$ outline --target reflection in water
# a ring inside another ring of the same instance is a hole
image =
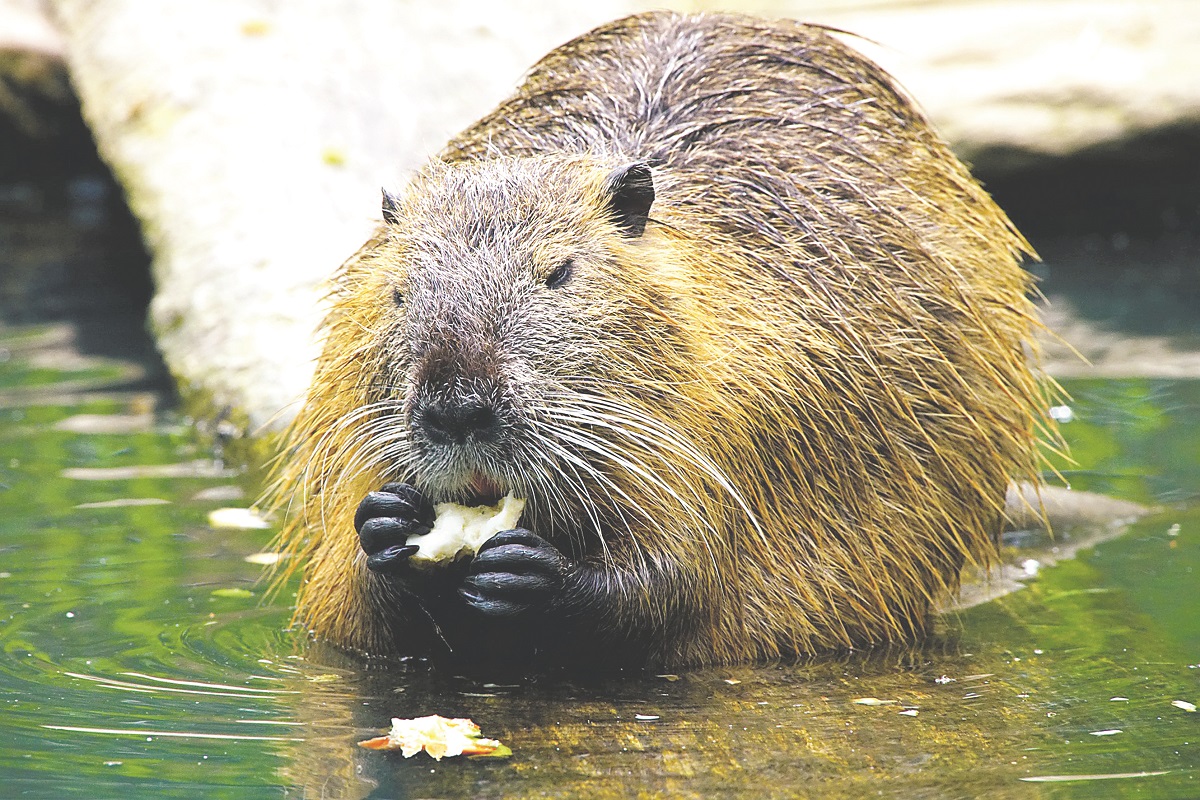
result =
[[[514,758],[504,763],[435,763],[357,750],[345,733],[326,739],[313,739],[296,749],[288,774],[296,783],[314,789],[333,775],[348,796],[367,796],[371,784],[384,788],[383,796],[626,797],[634,786],[649,796],[686,797],[707,795],[782,796],[799,792],[832,795],[862,795],[877,789],[916,791],[955,787],[958,792],[1017,785],[1022,726],[1011,725],[1020,709],[1000,715],[975,713],[979,701],[999,685],[994,676],[972,674],[955,647],[944,644],[919,651],[882,652],[803,665],[705,670],[674,676],[627,677],[589,683],[557,682],[506,688],[461,683],[439,676],[360,675],[338,695],[296,696],[298,719],[317,714],[339,699],[352,714],[352,730],[386,727],[390,715],[411,716],[432,711],[471,718],[513,748]],[[888,701],[889,705],[866,706],[854,702],[870,696]],[[943,679],[943,669],[960,677]]]

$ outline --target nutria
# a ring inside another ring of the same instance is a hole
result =
[[[513,97],[457,137],[398,194],[384,193],[383,225],[338,274],[314,383],[291,432],[277,496],[299,505],[281,536],[283,548],[305,564],[297,617],[317,636],[365,654],[454,656],[462,663],[497,655],[551,662],[642,664],[661,668],[767,659],[918,636],[927,629],[931,606],[956,588],[963,565],[991,563],[1010,480],[1037,480],[1046,389],[1036,376],[1030,277],[1020,267],[1027,243],[887,75],[822,28],[739,16],[649,13],[612,22],[558,48],[535,65]],[[507,491],[528,500],[519,528],[497,533],[473,556],[442,569],[415,569],[406,536],[429,530],[434,502],[490,503]]]

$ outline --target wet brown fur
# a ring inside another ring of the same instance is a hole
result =
[[[366,569],[351,522],[358,500],[384,482],[414,476],[403,420],[421,348],[441,347],[471,375],[506,369],[503,387],[544,446],[523,448],[511,470],[494,476],[531,497],[525,524],[575,559],[601,566],[623,600],[594,622],[598,630],[649,632],[649,664],[672,666],[757,660],[918,636],[926,630],[931,606],[955,590],[962,565],[991,562],[1010,481],[1036,481],[1045,390],[1036,377],[1030,278],[1018,264],[1029,246],[886,74],[820,28],[734,16],[661,14],[620,19],[558,48],[536,64],[514,96],[452,141],[413,181],[397,203],[398,225],[385,225],[339,273],[324,348],[307,404],[293,426],[277,497],[297,506],[280,542],[305,570],[296,613],[315,634],[361,652],[403,653],[407,618],[384,583]],[[651,162],[657,196],[643,237],[624,237],[604,211],[605,180],[615,167],[637,161]],[[577,274],[565,291],[545,290],[544,275],[565,257],[575,258]]]

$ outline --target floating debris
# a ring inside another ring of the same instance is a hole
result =
[[[436,760],[449,756],[466,755],[470,757],[504,758],[512,755],[511,750],[497,740],[482,738],[479,726],[469,719],[441,717],[437,714],[424,717],[412,719],[392,718],[392,727],[388,734],[359,742],[359,746],[375,750],[400,750],[404,757],[408,758],[423,750]]]
[[[153,414],[126,415],[78,414],[61,420],[54,425],[55,430],[84,434],[126,434],[147,432],[153,429],[155,422]]]
[[[910,709],[905,709],[899,712],[898,711],[899,715],[914,717],[918,716],[919,710],[920,709],[912,708]]]
[[[221,529],[241,529],[248,530],[269,528],[270,524],[254,508],[236,508],[228,507],[216,509],[208,513],[208,523],[210,527]]]
[[[243,488],[237,485],[230,484],[210,487],[201,490],[192,495],[192,500],[201,501],[230,502],[241,499],[245,496],[246,492]]]
[[[73,507],[76,509],[92,509],[115,508],[162,505],[171,504],[171,501],[159,498],[122,498],[116,499],[78,504]]]
[[[870,706],[877,706],[894,705],[899,701],[893,700],[884,700],[872,697],[866,697],[864,698],[859,698],[852,701],[855,704]]]
[[[1170,770],[1154,771],[1123,773],[1067,775],[1054,775],[1023,777],[1018,780],[1026,782],[1065,782],[1122,779],[1139,778],[1166,775]]]
[[[1109,736],[1119,734],[1123,732],[1122,730],[1118,729],[1109,729],[1105,730],[1090,732],[1092,736]]]
[[[248,563],[266,566],[272,565],[277,563],[285,558],[285,554],[276,552],[258,552],[246,556],[243,560]]]
[[[1179,700],[1173,700],[1171,705],[1184,711],[1193,713],[1197,711],[1197,705],[1187,701]]]
[[[659,715],[635,714],[635,719],[641,721],[653,721],[658,720],[661,718]]]
[[[125,480],[149,478],[232,478],[238,473],[210,460],[197,460],[186,463],[116,467],[86,467],[68,468],[61,471],[59,476],[72,480],[104,481],[111,480]]]
[[[210,594],[214,597],[225,598],[248,598],[254,596],[252,591],[242,588],[221,588],[213,590]]]
[[[947,676],[943,674],[943,675],[935,679],[935,683],[942,685],[957,681],[955,679]]]
[[[331,673],[323,673],[304,676],[307,681],[320,684],[331,683],[342,680],[342,676]]]
[[[1074,413],[1072,407],[1065,405],[1057,405],[1049,408],[1048,413],[1051,418],[1060,423],[1068,423],[1074,420]]]

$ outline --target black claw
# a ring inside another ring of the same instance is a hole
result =
[[[378,491],[370,492],[360,503],[355,516],[354,524],[359,536],[360,547],[367,556],[367,568],[379,574],[401,575],[409,566],[409,558],[418,548],[407,543],[409,537],[428,533],[434,521],[434,506],[413,486],[397,483],[388,483]]]
[[[356,531],[360,531],[367,520],[378,517],[386,517],[410,520],[418,524],[426,524],[432,526],[435,516],[433,504],[411,485],[395,483],[388,483],[378,491],[370,492],[360,503],[355,515],[354,524]]]
[[[557,588],[557,583],[545,576],[538,575],[516,574],[504,572],[486,572],[472,575],[464,580],[464,587],[471,588],[480,593],[490,596],[534,596]]]
[[[556,547],[526,529],[514,529],[497,533],[483,544],[470,565],[470,572],[460,588],[460,594],[469,606],[480,613],[494,617],[517,616],[548,605],[561,592],[569,566],[567,559]]]
[[[418,524],[411,520],[388,517],[375,517],[365,520],[359,531],[360,546],[368,555],[372,555],[388,547],[404,544],[409,536],[422,535],[429,532],[431,526]]]
[[[496,533],[482,544],[479,552],[483,552],[489,549],[505,545],[516,544],[534,548],[547,548],[559,552],[550,543],[525,528],[516,528]]]
[[[471,565],[472,574],[488,572],[509,572],[519,574],[540,574],[550,578],[561,578],[567,570],[568,562],[559,550],[547,541],[524,529],[515,529],[498,533],[482,544]]]
[[[513,618],[528,612],[532,607],[528,604],[524,604],[490,598],[462,587],[458,592],[470,608],[484,615],[497,618]]]
[[[369,555],[366,562],[368,569],[379,574],[390,574],[405,570],[408,566],[408,560],[419,548],[415,545],[395,545],[387,548],[379,552]]]

